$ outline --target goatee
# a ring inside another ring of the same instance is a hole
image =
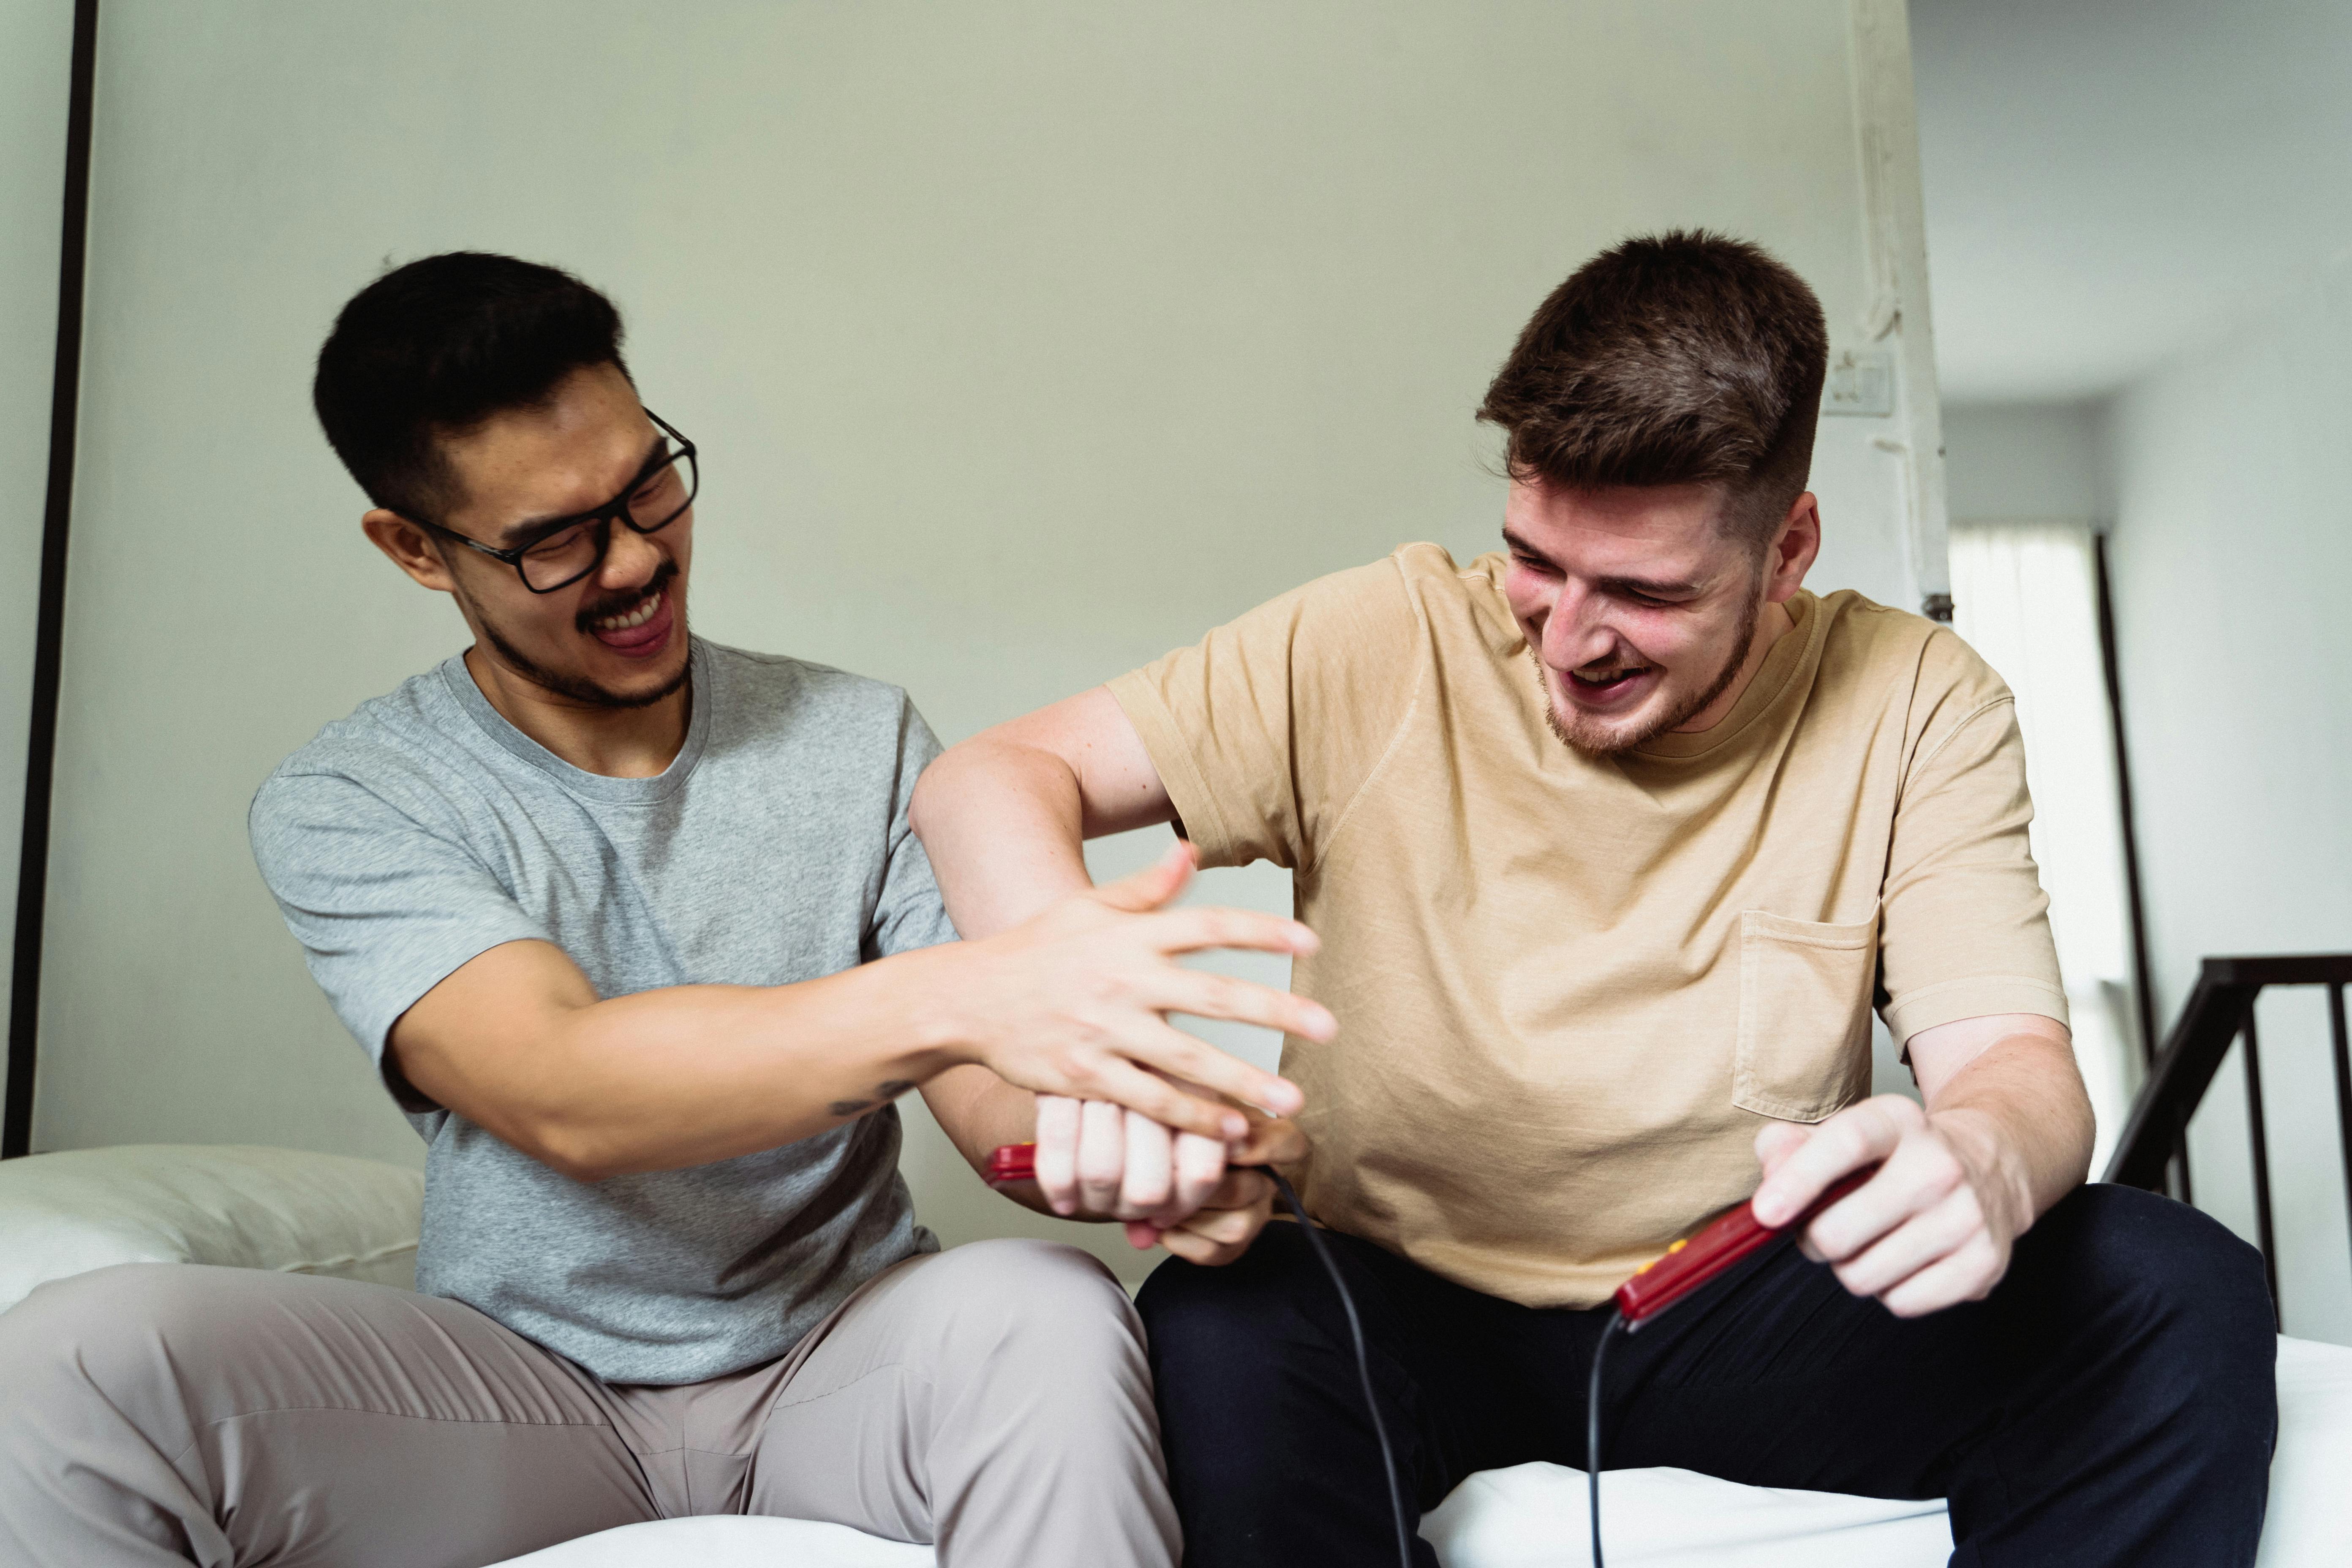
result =
[[[1663,710],[1658,716],[1626,730],[1580,733],[1562,721],[1557,707],[1549,671],[1532,645],[1528,647],[1547,725],[1560,743],[1584,755],[1598,757],[1620,754],[1645,744],[1658,736],[1675,730],[1717,701],[1737,678],[1748,655],[1760,623],[1761,595],[1752,591],[1746,596],[1743,618],[1726,662],[1704,689],[1690,699]]]
[[[548,669],[517,647],[477,605],[476,617],[485,636],[501,659],[515,673],[552,693],[584,704],[612,710],[635,710],[656,705],[680,689],[689,679],[691,659],[682,660],[673,677],[654,689],[640,693],[616,692],[592,680]],[[671,594],[669,611],[681,636],[688,630],[683,595],[673,586],[678,572],[675,563],[665,563],[647,584],[612,602],[583,607],[576,620],[581,631],[588,631],[593,620],[622,612],[657,591]]]

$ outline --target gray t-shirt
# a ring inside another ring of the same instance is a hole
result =
[[[928,863],[906,820],[908,794],[939,744],[899,689],[786,658],[748,653],[697,640],[692,646],[690,729],[679,755],[658,778],[615,779],[574,769],[502,719],[456,658],[363,705],[288,759],[257,793],[248,822],[257,861],[316,978],[349,1030],[381,1064],[389,1028],[420,996],[479,952],[518,938],[552,942],[578,963],[603,998],[691,983],[783,985],[954,938]],[[789,1145],[708,1165],[578,1184],[395,1081],[394,1089],[430,1151],[418,1289],[467,1302],[612,1383],[696,1382],[779,1357],[868,1277],[937,1243],[917,1225],[897,1163],[901,1127],[891,1107]]]

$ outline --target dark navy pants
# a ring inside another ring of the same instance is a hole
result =
[[[2100,1184],[2074,1192],[2019,1241],[2009,1274],[1989,1299],[1909,1321],[1847,1294],[1829,1272],[1782,1244],[1608,1349],[1602,1468],[1679,1467],[1748,1484],[1906,1499],[1949,1498],[1958,1564],[2235,1568],[2255,1559],[2276,1424],[2274,1326],[2257,1254],[2205,1215],[2146,1192]],[[1243,1259],[1223,1269],[1165,1262],[1140,1292],[1188,1568],[1373,1568],[1394,1562],[1393,1525],[1338,1296],[1295,1226],[1274,1224]],[[1417,1509],[1429,1510],[1471,1472],[1537,1460],[1585,1467],[1585,1378],[1608,1311],[1528,1309],[1453,1284],[1360,1239],[1327,1231],[1362,1314],[1384,1419]],[[1584,1561],[1582,1542],[1563,1542],[1562,1563]]]

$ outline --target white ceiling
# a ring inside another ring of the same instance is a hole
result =
[[[2352,246],[2352,0],[1910,0],[1935,329],[1943,396],[1954,404],[2095,398],[2116,390],[2180,349],[2225,331],[2240,314]]]

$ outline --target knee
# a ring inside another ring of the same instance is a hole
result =
[[[2275,1319],[2259,1252],[2207,1214],[2158,1194],[2117,1185],[2099,1184],[2081,1188],[2052,1211],[2029,1237],[2038,1241],[2047,1267],[2054,1263],[2091,1295],[2084,1306],[2102,1322],[2101,1335],[2139,1363],[2143,1379],[2200,1405],[2241,1407],[2250,1421],[2261,1426],[2275,1405]]]
[[[11,1398],[0,1404],[23,1415],[89,1394],[118,1397],[131,1385],[166,1369],[172,1345],[194,1346],[203,1343],[205,1315],[184,1265],[148,1263],[114,1266],[45,1283],[0,1317],[0,1386],[10,1390]]]
[[[1313,1285],[1330,1291],[1319,1270],[1308,1280],[1298,1267],[1317,1268],[1292,1226],[1270,1226],[1244,1257],[1223,1268],[1205,1268],[1172,1258],[1159,1266],[1139,1294],[1161,1421],[1172,1458],[1183,1449],[1188,1472],[1203,1465],[1249,1470],[1261,1466],[1285,1444],[1301,1384],[1322,1380],[1341,1364],[1330,1330],[1302,1303],[1302,1291]],[[1203,1458],[1194,1439],[1213,1435],[1214,1454]]]
[[[965,1354],[1003,1355],[1034,1346],[1045,1363],[1096,1364],[1104,1357],[1141,1359],[1141,1330],[1133,1307],[1118,1282],[1096,1258],[1067,1245],[1030,1239],[1003,1238],[965,1244],[940,1255],[929,1267],[937,1270],[936,1287],[950,1293],[957,1305],[953,1330]]]
[[[1294,1253],[1303,1253],[1302,1239],[1289,1225],[1267,1226],[1246,1255],[1222,1268],[1204,1267],[1171,1258],[1155,1270],[1137,1296],[1137,1306],[1149,1335],[1154,1364],[1252,1366],[1281,1359],[1281,1343],[1297,1336]]]
[[[2146,1323],[2267,1342],[2275,1331],[2260,1253],[2210,1215],[2183,1204],[2137,1189],[2105,1184],[2082,1187],[2049,1213],[2032,1236],[2095,1289]]]

